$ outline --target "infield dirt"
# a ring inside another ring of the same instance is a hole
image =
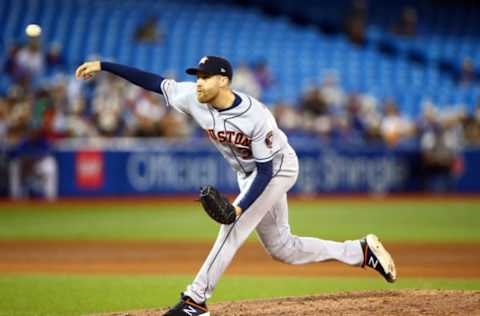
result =
[[[289,316],[307,316],[330,315],[360,316],[383,315],[395,316],[424,315],[440,316],[447,315],[480,315],[480,291],[418,290],[400,290],[396,291],[382,291],[348,292],[315,296],[273,299],[272,300],[238,301],[211,305],[210,310],[212,316],[276,316],[280,315]],[[109,314],[103,316],[161,316],[167,310],[161,309],[153,310],[137,311]]]
[[[0,272],[84,273],[89,274],[121,273],[126,274],[195,274],[210,250],[211,242],[187,242],[77,241],[17,241],[0,240]],[[480,278],[480,243],[445,244],[437,243],[385,243],[396,262],[399,277]],[[275,275],[314,276],[361,276],[376,275],[374,271],[361,269],[334,262],[293,266],[277,262],[268,256],[258,242],[248,242],[239,250],[226,274],[245,275]]]

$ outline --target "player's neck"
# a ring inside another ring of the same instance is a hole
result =
[[[229,90],[221,90],[217,96],[210,102],[211,105],[217,109],[221,110],[224,109],[231,107],[235,99],[235,96],[232,90],[228,89]]]

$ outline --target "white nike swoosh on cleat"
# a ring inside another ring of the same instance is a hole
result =
[[[377,236],[372,234],[366,236],[367,245],[370,249],[377,258],[380,263],[384,269],[386,273],[390,275],[390,277],[387,281],[392,283],[395,282],[397,277],[395,264],[389,252],[385,249],[383,245],[379,240]]]

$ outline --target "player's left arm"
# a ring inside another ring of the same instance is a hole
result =
[[[145,89],[162,94],[161,85],[164,79],[162,76],[132,67],[120,64],[102,61],[94,61],[90,62],[87,62],[79,66],[76,71],[76,78],[87,80],[93,77],[97,72],[102,71],[109,72]]]
[[[257,173],[250,187],[245,195],[240,201],[236,207],[236,212],[238,216],[244,211],[248,209],[258,198],[262,194],[269,183],[273,176],[273,165],[272,160],[264,162],[256,162]]]
[[[93,78],[98,72],[103,71],[109,72],[145,89],[162,94],[165,98],[167,106],[172,106],[180,112],[188,114],[190,112],[188,98],[195,97],[195,84],[192,82],[177,82],[171,79],[166,79],[159,75],[132,67],[115,63],[100,61],[92,61],[84,63],[78,67],[75,74],[77,78],[87,80]]]
[[[240,201],[237,206],[237,214],[238,214],[248,209],[259,197],[264,191],[273,177],[273,163],[272,161],[274,153],[272,143],[272,129],[267,120],[266,119],[259,122],[261,122],[255,131],[252,140],[251,147],[253,156],[256,162],[257,173],[250,187],[244,197]]]

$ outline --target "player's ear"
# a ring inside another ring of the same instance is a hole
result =
[[[229,78],[224,76],[221,76],[220,83],[221,87],[225,87],[224,88],[229,86],[230,82]]]

